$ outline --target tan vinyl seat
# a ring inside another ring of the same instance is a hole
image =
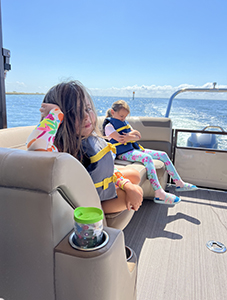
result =
[[[26,127],[21,127],[9,128],[0,130],[0,147],[15,149],[27,150],[26,149],[26,141],[28,137],[32,131],[35,127],[36,126],[24,126]],[[106,215],[107,222],[107,226],[112,227],[119,229],[124,229],[125,227],[131,219],[134,213],[133,209],[129,211],[127,210],[126,210],[119,213],[109,214]],[[71,203],[71,204],[74,209],[77,205],[75,203]],[[58,186],[59,191],[63,193],[63,189],[62,191]],[[75,187],[74,181],[71,186]],[[65,194],[66,199],[67,198],[67,194]],[[77,191],[78,190],[74,191],[76,193]],[[42,158],[43,154],[41,154]],[[49,153],[48,156],[50,155]],[[85,189],[86,191],[86,186]],[[84,204],[79,204],[82,205]]]
[[[172,155],[172,124],[171,119],[167,118],[134,117],[128,117],[127,119],[133,128],[141,132],[142,136],[140,143],[144,148],[153,149],[164,151],[168,154],[171,159]],[[18,127],[0,130],[0,147],[6,147],[26,150],[26,142],[27,138],[34,128],[36,126],[28,126],[24,127]],[[141,179],[140,184],[143,190],[144,198],[149,199],[153,199],[154,195],[154,191],[147,177],[145,167],[140,162],[133,162],[135,163],[121,161],[116,158],[115,163],[117,165],[123,165],[137,169],[139,171]],[[108,220],[108,226],[122,229],[126,226],[133,215],[133,211],[125,211],[118,214],[112,214],[105,216]],[[165,170],[164,163],[154,159],[154,163],[159,181],[164,190],[167,184],[168,176]],[[98,121],[100,129],[101,129],[104,117],[99,117]]]
[[[26,140],[35,126],[0,129],[0,258],[0,296],[5,299],[42,300],[90,299],[97,300],[136,300],[136,286],[137,266],[135,253],[132,261],[126,262],[124,236],[122,230],[132,218],[134,211],[124,211],[120,213],[106,215],[104,221],[104,228],[109,236],[109,241],[106,246],[98,250],[85,253],[74,249],[70,246],[68,238],[73,229],[73,211],[76,206],[93,206],[101,208],[100,200],[91,178],[85,168],[73,157],[66,153],[33,152],[26,151]],[[140,141],[146,148],[165,150],[165,146],[171,149],[171,123],[167,119],[155,120],[135,118],[133,127],[145,133],[145,140]],[[154,193],[146,174],[145,167],[139,163],[130,163],[116,160],[115,164],[124,164],[128,167],[136,168],[140,173],[141,180],[140,184],[144,192],[144,197],[152,198]],[[155,161],[155,165],[161,185],[165,188],[167,177],[163,163]],[[155,136],[151,131],[153,124],[157,128]]]
[[[68,237],[73,228],[73,215],[74,207],[81,206],[93,206],[101,208],[99,197],[90,176],[86,170],[74,157],[65,153],[32,152],[16,149],[0,148],[0,238],[1,242],[0,249],[0,287],[1,295],[4,299],[43,300],[87,299],[102,300],[115,300],[115,294],[107,296],[113,285],[120,300],[136,300],[136,262],[132,271],[129,270],[125,255],[124,236],[121,230],[108,227],[108,221],[104,220],[105,229],[111,239],[104,248],[88,253],[73,249],[69,244]],[[88,286],[84,276],[89,267],[97,272],[87,274]],[[124,227],[129,220],[120,215],[121,220],[120,225]],[[96,287],[103,292],[95,295]],[[92,276],[97,276],[93,281]]]

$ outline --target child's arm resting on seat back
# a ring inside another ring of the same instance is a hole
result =
[[[30,135],[27,140],[27,150],[34,151],[49,151],[54,152],[58,151],[56,147],[53,145],[54,139],[55,136],[59,127],[63,120],[64,115],[63,114],[57,105],[52,104],[42,103],[42,107],[40,109],[43,119]]]

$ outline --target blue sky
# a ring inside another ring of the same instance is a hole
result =
[[[96,95],[109,95],[130,96],[134,89],[139,96],[162,97],[168,97],[180,87],[185,86],[196,87],[211,86],[214,81],[218,83],[218,87],[227,87],[227,0],[212,1],[208,0],[161,0],[157,1],[149,0],[85,0],[81,1],[73,0],[41,0],[37,1],[19,0],[1,0],[3,33],[3,47],[11,50],[11,60],[12,70],[7,74],[6,83],[6,91],[29,92],[45,92],[54,85],[64,80],[73,79],[79,80]]]

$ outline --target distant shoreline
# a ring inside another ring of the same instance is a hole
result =
[[[45,93],[41,93],[35,92],[37,93],[32,93],[18,92],[7,92],[4,94],[9,95],[45,95]]]
[[[179,101],[180,99],[187,100],[203,100],[208,101],[210,100],[227,101],[227,99],[213,98],[206,98],[196,97],[198,98],[192,97],[193,98],[183,97],[182,95],[178,97]],[[44,95],[47,93],[33,92],[18,92],[14,91],[12,92],[5,92],[6,95]],[[118,97],[119,99],[122,98],[132,98],[127,96],[122,96],[110,95],[112,96],[104,95],[94,95],[94,97]],[[138,96],[133,99],[134,100],[135,100],[139,98],[155,98],[153,97]],[[170,99],[167,97],[157,97],[154,99]],[[222,92],[221,94],[223,94]]]

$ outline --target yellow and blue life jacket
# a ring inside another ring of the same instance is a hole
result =
[[[117,197],[115,186],[114,165],[113,161],[113,157],[111,151],[116,152],[115,148],[112,144],[108,143],[103,139],[97,136],[90,136],[87,138],[82,140],[82,145],[84,154],[90,159],[90,163],[86,166],[85,166],[91,177],[94,183],[98,193],[101,201],[111,199]]]
[[[128,122],[126,121],[123,122],[123,121],[113,118],[109,117],[111,118],[106,118],[103,123],[103,130],[108,123],[111,123],[115,129],[119,134],[123,134],[123,132],[127,133],[131,131],[131,128]],[[114,139],[111,139],[110,142],[115,146],[117,151],[117,155],[119,155],[135,149],[141,149],[143,150],[142,146],[140,146],[137,142],[131,141],[128,142],[124,144],[119,143],[119,142]]]

